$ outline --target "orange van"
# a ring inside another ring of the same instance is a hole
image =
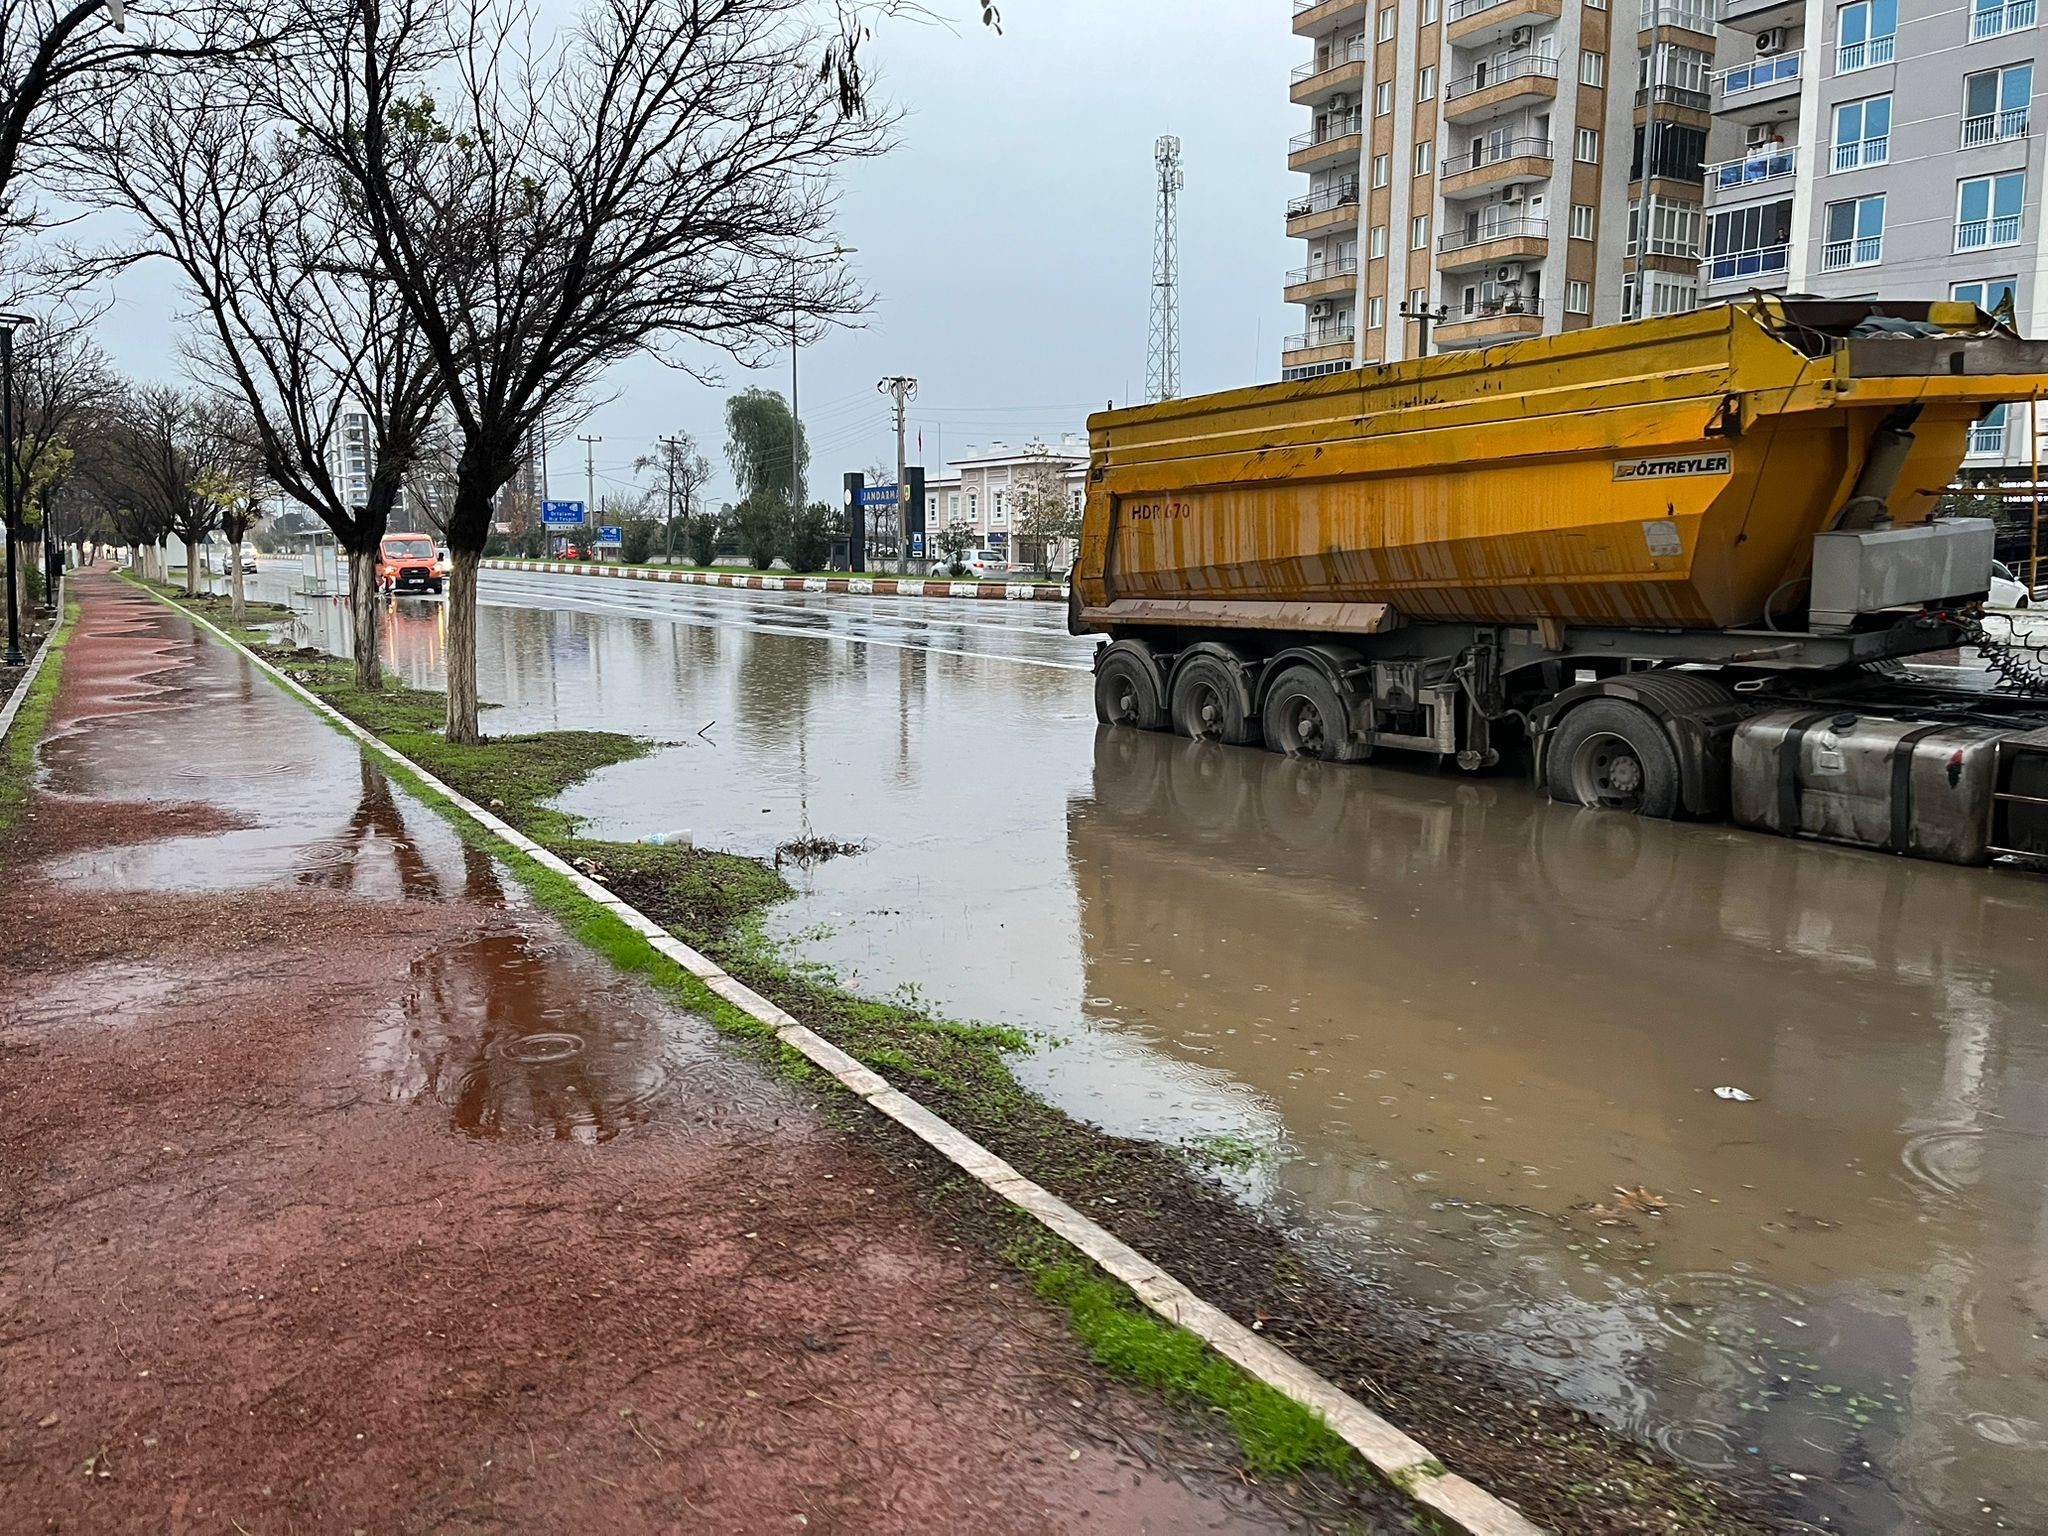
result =
[[[380,543],[376,572],[379,591],[391,594],[408,591],[440,593],[443,589],[443,579],[438,566],[436,546],[426,534],[392,533],[384,536]]]

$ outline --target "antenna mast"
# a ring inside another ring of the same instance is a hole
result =
[[[1158,195],[1153,282],[1148,350],[1148,398],[1153,401],[1172,399],[1180,393],[1180,344],[1178,314],[1178,237],[1177,198],[1184,185],[1179,136],[1162,136],[1155,141],[1155,158],[1158,174]]]

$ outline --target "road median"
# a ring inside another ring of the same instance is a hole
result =
[[[1068,593],[1064,583],[1045,581],[1010,582],[851,575],[818,576],[761,572],[730,572],[655,566],[493,558],[481,561],[481,569],[634,580],[735,589],[869,597],[905,597],[1034,602],[1065,602]]]

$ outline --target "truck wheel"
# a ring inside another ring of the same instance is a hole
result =
[[[1141,655],[1113,644],[1105,651],[1097,667],[1094,690],[1096,715],[1100,723],[1157,731],[1166,729],[1169,723],[1153,670]]]
[[[1567,712],[1547,748],[1546,788],[1551,799],[1569,804],[1625,810],[1647,817],[1669,819],[1677,813],[1681,780],[1675,750],[1659,722],[1647,711],[1626,701],[1597,697]]]
[[[1176,732],[1196,740],[1212,740],[1228,745],[1256,745],[1260,731],[1239,676],[1222,656],[1200,651],[1183,662],[1173,675],[1171,704],[1172,722]]]
[[[1350,761],[1357,755],[1350,712],[1329,679],[1313,666],[1298,665],[1285,668],[1269,689],[1262,713],[1263,737],[1268,748],[1283,755],[1329,761]]]

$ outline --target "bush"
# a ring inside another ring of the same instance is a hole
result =
[[[653,551],[655,540],[660,530],[660,523],[655,519],[643,516],[628,519],[623,526],[622,560],[632,565],[646,563]]]
[[[836,531],[832,509],[822,502],[812,502],[793,519],[786,542],[785,555],[791,569],[802,572],[823,570],[830,557],[832,540]]]
[[[771,497],[755,495],[740,504],[734,514],[734,528],[740,548],[755,570],[768,570],[783,550],[789,532],[788,510]]]
[[[689,563],[699,566],[709,566],[714,563],[719,529],[719,520],[715,514],[704,512],[683,519],[684,546],[686,558]]]

